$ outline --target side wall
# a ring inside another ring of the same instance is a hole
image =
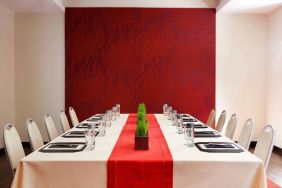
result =
[[[60,130],[61,128],[59,120],[59,112],[64,109],[64,35],[64,14],[56,14],[20,13],[16,13],[15,21],[16,29],[15,35],[16,43],[16,47],[15,49],[16,55],[16,123],[18,126],[18,130],[22,137],[23,141],[27,141],[26,126],[25,122],[27,118],[32,118],[36,121],[40,128],[41,132],[46,141],[47,136],[44,124],[43,117],[45,113],[50,113],[54,119],[58,129]]]
[[[14,13],[5,7],[0,4],[0,134],[1,132],[0,139],[0,148],[4,147],[3,146],[2,132],[5,125],[7,122],[14,124],[15,122],[15,71],[14,48]]]
[[[228,121],[233,112],[237,114],[238,122],[234,139],[237,139],[244,123],[248,118],[252,118],[255,124],[255,130],[253,140],[256,140],[261,130],[265,125],[265,102],[266,76],[267,28],[267,21],[264,15],[221,14],[217,14],[217,18],[216,65],[216,99],[217,115],[219,115],[224,108],[227,112],[227,121]]]
[[[277,9],[268,15],[267,20],[268,25],[267,30],[268,28],[268,47],[267,80],[266,99],[267,103],[266,108],[266,122],[274,127],[275,131],[275,145],[282,148],[282,7]]]

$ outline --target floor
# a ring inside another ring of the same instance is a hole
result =
[[[281,187],[282,187],[282,157],[281,153],[274,151],[271,157],[267,173],[268,178],[269,178],[275,183]],[[1,150],[0,153],[0,188],[9,188],[11,184],[13,178],[8,161],[7,160],[5,154],[3,150]],[[25,152],[27,154],[29,154],[31,151],[30,147],[26,146],[24,146]]]
[[[278,153],[274,151],[271,157],[271,159],[268,167],[267,174],[268,178],[272,180],[275,183],[281,187],[282,187],[282,157],[281,152],[279,155]]]
[[[0,152],[0,188],[10,188],[13,179],[13,175],[9,165],[9,163],[6,157],[5,153],[3,149],[1,149]],[[31,149],[28,145],[24,145],[25,154],[27,155],[27,154],[31,153]]]

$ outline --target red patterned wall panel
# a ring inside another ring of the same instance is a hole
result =
[[[67,8],[65,16],[66,47],[65,92],[66,108],[73,106],[77,112],[80,119],[85,118],[95,113],[100,113],[120,102],[122,112],[136,112],[138,103],[145,102],[148,112],[161,112],[163,103],[169,103],[180,112],[190,113],[205,121],[210,111],[215,105],[215,10],[211,9],[137,8]]]

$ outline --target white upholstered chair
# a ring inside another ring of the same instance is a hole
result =
[[[217,122],[216,127],[215,129],[219,132],[221,133],[225,122],[226,120],[226,112],[227,111],[223,110]]]
[[[64,111],[62,110],[60,113],[60,120],[62,127],[63,132],[65,132],[69,130],[70,128],[69,122],[67,117]]]
[[[22,145],[20,137],[16,129],[13,125],[9,124],[7,124],[4,129],[3,134],[4,146],[6,151],[6,155],[11,167],[13,174],[14,174],[20,160],[24,157],[25,157],[25,153]]]
[[[35,121],[31,119],[29,119],[26,121],[28,134],[30,142],[31,147],[33,151],[34,151],[43,146],[44,144],[44,140],[43,142],[42,136],[38,127]]]
[[[71,120],[73,126],[75,126],[79,124],[79,121],[75,111],[72,107],[69,107],[69,113]]]
[[[213,127],[213,126],[215,122],[216,109],[214,109],[216,108],[212,109],[209,115],[206,125],[207,125],[211,127]]]
[[[262,131],[258,139],[254,152],[254,154],[262,160],[264,164],[265,169],[267,169],[268,165],[271,155],[273,149],[274,141],[274,131],[271,125],[267,125]]]
[[[226,125],[225,136],[231,139],[233,139],[234,134],[236,129],[237,121],[236,114],[233,114],[228,122],[227,127]]]
[[[248,119],[245,123],[241,132],[238,140],[238,144],[244,148],[244,149],[248,150],[250,145],[251,138],[253,133],[253,121],[250,119]]]
[[[57,136],[58,138],[58,134],[53,118],[48,114],[46,114],[45,117],[45,125],[47,129],[47,131],[49,138],[50,141],[56,138]]]

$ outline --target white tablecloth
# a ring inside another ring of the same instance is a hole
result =
[[[173,188],[180,188],[247,188],[251,187],[258,188],[266,187],[266,179],[262,161],[247,151],[242,153],[207,153],[199,151],[196,147],[189,148],[184,145],[184,140],[183,135],[176,134],[176,127],[171,126],[171,122],[167,120],[162,114],[156,114],[157,119],[164,134],[167,143],[173,158]],[[96,137],[96,147],[94,151],[86,151],[75,153],[43,153],[36,151],[27,156],[20,162],[13,182],[12,187],[39,188],[61,188],[65,187],[70,188],[75,187],[84,188],[92,187],[103,188],[107,188],[107,161],[113,149],[123,127],[126,122],[128,115],[123,113],[116,121],[112,123],[112,127],[107,129],[107,133],[106,137]],[[84,141],[84,138],[67,138],[59,137],[51,142],[79,142]],[[202,141],[231,141],[225,137],[219,138],[195,138],[195,142]],[[82,129],[74,128],[70,131]]]
[[[266,187],[266,180],[265,173],[262,161],[252,154],[247,151],[240,153],[209,153],[200,151],[195,147],[188,147],[184,145],[184,138],[183,134],[176,134],[177,130],[165,116],[161,114],[155,114],[156,117],[164,135],[173,159],[173,187],[176,188],[250,188],[261,188]],[[194,142],[209,142],[213,141],[218,142],[231,142],[231,140],[223,136],[224,137],[212,138],[195,138]],[[211,128],[206,128],[204,129],[197,129],[197,131],[211,131]]]
[[[119,136],[122,129],[125,124],[129,114],[122,114],[117,120],[112,122],[112,126],[107,129],[107,133],[105,137],[96,137],[96,148],[92,151],[86,151],[74,153],[44,153],[37,151],[34,152],[22,159],[18,166],[12,186],[14,188],[18,187],[29,188],[73,188],[89,188],[93,187],[102,188],[107,188],[107,161]],[[70,138],[58,137],[51,142],[85,142],[85,138]],[[74,128],[70,131],[79,131],[84,130],[79,128]]]

